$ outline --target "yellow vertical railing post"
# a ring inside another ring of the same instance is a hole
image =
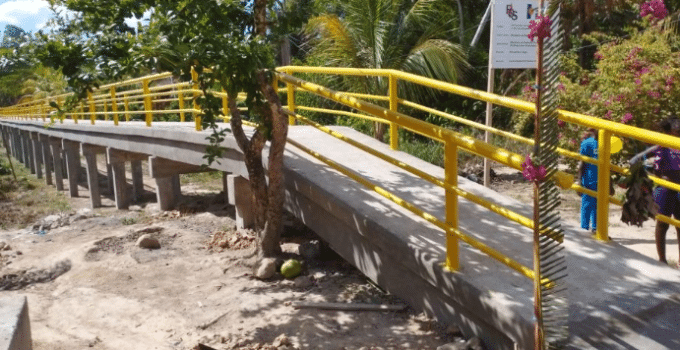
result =
[[[93,97],[91,92],[88,91],[88,95],[87,93],[89,106],[90,118],[91,124],[93,125],[95,124],[96,116],[96,108],[95,106]]]
[[[153,114],[151,112],[152,108],[152,104],[151,99],[149,87],[149,79],[143,79],[142,83],[144,98],[145,117],[146,126],[149,127],[152,125]]]
[[[391,111],[398,112],[398,98],[397,83],[397,79],[394,75],[390,73],[389,76],[389,108]],[[398,149],[398,127],[397,123],[390,122],[390,147],[393,151]]]
[[[39,107],[39,117],[41,117],[43,122],[45,122],[46,118],[43,107],[43,104],[40,104]]]
[[[184,100],[184,95],[182,91],[182,87],[180,85],[178,88],[177,86],[178,96],[178,101],[180,112],[179,111],[180,116],[180,120],[181,122],[185,122],[185,112],[183,111],[185,107]]]
[[[60,116],[60,124],[63,124],[65,116],[65,113],[62,113]],[[63,106],[61,101],[59,100],[61,99],[57,99],[57,105],[61,107],[62,106]]]
[[[287,91],[287,100],[288,108],[290,112],[295,113],[296,108],[295,99],[295,86],[289,83],[286,83]],[[296,121],[295,117],[291,116],[289,116],[289,125],[295,125],[295,121]],[[286,73],[292,75],[293,73],[289,71]]]
[[[445,146],[445,183],[450,186],[457,187],[458,149],[457,145],[451,141],[446,141]],[[446,233],[446,259],[445,268],[451,271],[455,271],[459,269],[459,239],[450,233]],[[446,221],[449,227],[458,230],[458,197],[456,192],[446,190]]]
[[[198,82],[198,74],[192,66],[191,70],[192,82],[192,89],[197,90],[199,89]],[[195,128],[198,132],[202,130],[202,124],[201,117],[199,113],[193,113],[195,124]],[[199,110],[200,106],[197,101],[199,94],[198,92],[194,91],[193,96],[193,107],[195,110]]]
[[[228,102],[228,97],[225,89],[222,89],[222,93],[224,93],[224,95],[222,98],[223,115],[225,119],[230,115],[229,111]]]
[[[102,100],[103,108],[103,117],[105,121],[108,121],[109,119],[109,115],[106,113],[108,110],[107,102],[105,98]]]
[[[114,86],[113,85],[110,89],[111,102],[112,112],[114,112],[113,116],[114,124],[114,125],[118,126],[119,122],[119,117],[117,113],[118,109],[116,95],[116,90]]]
[[[127,94],[123,94],[124,105],[125,115],[125,121],[128,122],[130,121],[129,104],[128,96]]]
[[[596,220],[597,226],[596,239],[602,241],[608,241],[609,204],[610,188],[610,161],[611,139],[611,131],[600,129],[598,137],[598,166],[597,199],[597,215]]]

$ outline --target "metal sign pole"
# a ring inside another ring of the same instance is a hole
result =
[[[488,75],[487,92],[493,93],[494,89],[494,81],[495,71],[492,64],[494,47],[493,40],[490,40],[488,68]],[[490,183],[490,160],[484,157],[484,166],[483,183],[485,187],[489,187]],[[490,126],[492,125],[493,117],[493,104],[487,101],[486,111],[485,125]],[[494,17],[493,10],[490,10],[491,16],[490,37],[493,38],[494,34]],[[484,138],[485,143],[489,143],[490,139],[490,135],[489,131],[485,131]],[[489,5],[488,9],[492,9],[496,1],[492,1]]]

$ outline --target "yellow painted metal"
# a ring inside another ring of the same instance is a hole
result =
[[[438,227],[444,230],[448,235],[450,234],[518,272],[530,279],[534,278],[534,271],[481,242],[478,241],[465,234],[458,229],[453,228],[430,214],[425,212],[409,202],[406,201],[384,189],[365,179],[315,151],[308,148],[293,140],[288,139],[288,143],[315,157],[328,165],[332,168],[351,178],[357,182],[399,205]],[[550,283],[546,279],[545,283]]]
[[[597,214],[596,218],[597,226],[596,238],[601,241],[609,241],[608,232],[609,208],[610,171],[609,167],[610,161],[611,137],[611,132],[607,130],[599,130],[598,143],[598,171],[597,194]]]
[[[376,122],[383,123],[387,124],[389,122],[382,118],[371,117],[367,115],[356,113],[345,111],[341,111],[330,109],[312,107],[304,106],[296,106],[296,109],[301,110],[316,112],[347,116],[354,117],[371,121]]]
[[[288,110],[294,113],[296,112],[295,94],[295,90],[296,90],[294,85],[289,83],[286,83],[287,93],[287,100]],[[289,117],[289,125],[295,125],[295,118],[293,117]],[[278,78],[277,76],[277,80],[278,82]]]
[[[397,79],[394,75],[390,74],[389,77],[389,89],[388,93],[389,97],[389,109],[394,112],[397,112],[399,103],[398,100],[398,96]],[[398,124],[391,121],[390,126],[390,146],[392,150],[397,150],[399,141],[398,138]]]
[[[455,143],[448,141],[445,144],[445,183],[450,187],[457,187],[457,183],[458,155],[457,157],[458,148]],[[457,236],[447,232],[446,239],[446,260],[445,264],[446,268],[452,271],[456,271],[460,269],[459,254],[459,244]],[[448,226],[454,230],[458,230],[458,199],[457,195],[454,191],[446,190],[446,222]]]
[[[96,108],[94,104],[92,93],[88,91],[87,95],[88,97],[89,106],[90,118],[91,124],[94,125],[96,120]]]
[[[124,95],[123,100],[124,100],[125,120],[127,122],[131,121],[130,120],[129,111],[129,102],[128,97]]]
[[[488,144],[453,131],[441,128],[398,112],[391,111],[380,106],[354,98],[316,84],[304,81],[279,72],[279,79],[287,83],[293,84],[300,88],[314,93],[318,95],[384,119],[391,122],[396,122],[402,127],[411,131],[441,142],[452,141],[467,151],[507,165],[521,171],[524,157],[520,155]],[[559,186],[563,188],[570,188],[573,181],[573,176],[558,170],[553,176],[552,180]]]
[[[192,90],[199,90],[198,81],[198,74],[193,66],[191,69],[192,85]],[[198,132],[202,130],[202,123],[200,113],[194,113],[193,115],[195,123],[195,128]],[[193,109],[197,110],[201,109],[197,101],[199,93],[195,91],[193,93]]]
[[[222,97],[222,103],[223,115],[225,116],[229,115],[228,98],[228,97],[225,90],[223,88],[222,91],[224,94]]]
[[[468,200],[487,209],[512,221],[533,229],[534,221],[526,217],[501,206],[492,203],[459,188],[455,186],[451,186],[441,179],[427,173],[394,158],[386,155],[368,146],[349,138],[342,134],[329,128],[308,119],[298,114],[291,114],[288,115],[294,115],[297,119],[347,143],[357,148],[405,170],[430,182],[445,189],[447,191],[453,191],[459,196]],[[594,192],[591,193],[595,196]]]
[[[149,88],[149,79],[143,79],[142,82],[143,91],[144,95],[144,107],[146,112],[145,117],[146,126],[149,127],[152,125],[153,115],[151,112],[153,108],[151,100]]]
[[[656,220],[672,225],[677,226],[675,227],[680,227],[680,220],[675,219],[661,214],[657,214],[655,217]]]
[[[111,86],[110,89],[111,102],[112,110],[115,114],[113,115],[114,125],[117,126],[119,125],[119,116],[117,112],[118,110],[116,95],[116,88],[113,86]]]

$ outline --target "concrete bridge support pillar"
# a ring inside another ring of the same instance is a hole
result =
[[[52,177],[53,165],[52,156],[49,147],[49,137],[46,135],[39,134],[40,144],[42,156],[42,162],[45,167],[45,182],[48,186],[53,184]]]
[[[30,137],[32,144],[32,152],[35,169],[36,171],[36,175],[38,179],[43,179],[42,168],[42,145],[39,138],[39,134],[36,132],[30,132]]]
[[[22,146],[19,135],[19,130],[15,128],[16,129],[12,129],[12,134],[14,149],[13,155],[15,159],[21,162],[23,161],[22,154],[23,156]]]
[[[62,191],[64,190],[63,181],[63,173],[62,164],[63,166],[62,157],[62,146],[61,139],[57,138],[49,137],[49,142],[51,149],[54,168],[55,179],[55,183],[57,190]]]
[[[24,165],[28,168],[31,174],[35,174],[35,170],[32,158],[31,143],[28,131],[21,131],[21,139],[23,146],[23,161]]]
[[[111,148],[107,148],[107,162],[112,168],[114,196],[117,209],[126,209],[129,207],[130,197],[128,193],[129,191],[125,173],[125,159],[123,152],[117,151]]]
[[[237,175],[227,175],[228,195],[228,203],[235,206],[235,212],[237,228],[250,228],[254,227],[255,221],[253,210],[253,201],[251,188],[248,180],[241,176]]]
[[[197,165],[187,164],[153,156],[149,158],[149,168],[151,177],[153,177],[156,183],[156,193],[158,202],[161,210],[169,210],[174,208],[178,200],[181,196],[181,187],[179,174],[187,173],[202,172],[206,170]]]
[[[132,195],[133,201],[137,202],[142,198],[144,191],[143,183],[143,179],[142,160],[131,160],[132,186]]]
[[[66,155],[66,164],[69,183],[69,193],[72,198],[78,197],[78,186],[79,174],[81,166],[80,157],[80,145],[78,142],[67,140],[63,140],[63,148]]]
[[[113,171],[111,164],[107,162],[106,168],[107,172],[107,188],[108,194],[113,195],[114,193]]]
[[[35,155],[34,150],[33,143],[30,134],[30,132],[26,131],[24,133],[24,138],[27,145],[28,157],[27,159],[29,163],[28,162],[28,166],[30,169],[30,173],[33,174],[37,174],[36,163],[34,156]]]
[[[99,182],[97,164],[97,154],[102,153],[106,154],[106,148],[92,145],[82,144],[81,146],[82,152],[86,160],[86,168],[88,188],[90,193],[90,199],[92,208],[96,208],[101,207],[101,196],[99,186]]]

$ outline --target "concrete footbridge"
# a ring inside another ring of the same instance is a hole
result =
[[[375,74],[391,79],[389,109],[365,101],[369,97],[333,91],[292,77],[293,72],[317,73],[308,67],[282,67],[279,82],[286,84],[289,111],[302,125],[290,125],[284,158],[286,189],[285,208],[321,236],[335,251],[383,288],[407,301],[411,307],[434,316],[443,324],[456,324],[466,336],[480,336],[488,349],[533,349],[533,237],[532,206],[505,196],[457,175],[457,151],[466,151],[519,169],[524,157],[483,142],[415,120],[399,112],[399,106],[418,107],[415,103],[398,98],[396,80],[432,87],[467,98],[479,99],[501,106],[530,111],[530,104],[394,71],[335,72],[339,74]],[[181,117],[179,122],[161,122],[153,119],[154,106],[148,98],[183,100],[182,94],[193,94],[184,83],[171,83],[149,88],[149,81],[168,79],[167,74],[107,86],[91,94],[89,111],[73,112],[60,120],[53,117],[47,99],[0,110],[0,132],[13,157],[29,167],[32,173],[73,196],[89,197],[93,207],[101,206],[100,176],[105,172],[118,209],[124,209],[141,193],[144,180],[142,162],[148,162],[149,176],[153,179],[158,203],[162,209],[172,209],[182,192],[178,174],[207,170],[203,166],[209,131],[196,130],[196,122],[186,121],[185,114],[200,112],[182,107],[164,109]],[[598,239],[565,222],[564,251],[568,275],[566,279],[571,349],[676,349],[680,347],[680,272],[606,239],[607,216],[598,211]],[[295,105],[295,93],[313,93],[351,107],[337,114],[389,123],[392,143],[385,144],[347,127],[322,127],[304,117],[303,112],[331,113],[320,107]],[[239,225],[251,223],[248,175],[237,142],[228,134],[221,146],[227,150],[209,170],[225,172],[225,188],[231,204],[235,205]],[[562,112],[562,120],[600,129],[601,136],[618,135],[680,149],[680,140],[651,132],[636,134],[639,130],[591,117]],[[432,137],[445,145],[445,167],[435,166],[399,150],[397,129]],[[564,187],[601,197],[599,210],[606,210],[614,198],[578,187],[568,174],[558,173],[553,179]],[[609,163],[605,142],[601,142],[600,159],[584,159],[606,171],[627,171]],[[135,96],[132,89],[117,89],[124,85],[145,84]],[[128,108],[137,97],[144,102],[144,108]],[[86,183],[87,192],[78,191],[78,182]],[[482,126],[487,131],[501,135],[508,133]],[[97,167],[98,159],[105,159],[106,169]],[[458,117],[460,123],[473,123]]]

